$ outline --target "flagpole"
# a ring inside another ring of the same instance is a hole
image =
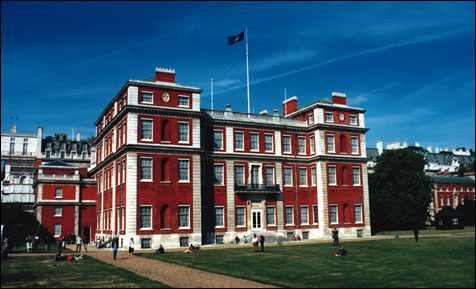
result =
[[[214,101],[213,96],[213,78],[211,78],[211,108],[212,112],[214,108],[213,103],[213,99]]]
[[[248,116],[250,119],[250,98],[249,81],[249,70],[248,53],[248,36],[247,27],[246,25],[245,31],[246,49],[246,59],[247,77],[247,96],[248,112]]]

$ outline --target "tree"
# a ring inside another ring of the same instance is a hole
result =
[[[49,241],[53,240],[50,232],[49,232],[39,223],[34,214],[24,211],[21,203],[6,203],[1,205],[1,224],[4,225],[4,237],[8,238],[9,246],[13,247],[17,245],[23,245],[28,234],[36,233],[43,242]]]
[[[431,201],[431,179],[423,173],[426,162],[422,156],[408,149],[401,149],[399,150],[386,150],[378,159],[375,168],[375,172],[369,175],[370,207],[371,213],[371,221],[372,231],[375,233],[382,230],[406,230],[411,229],[424,223],[428,216],[428,208]]]
[[[455,209],[460,212],[464,215],[464,225],[467,226],[474,226],[475,222],[475,200],[465,199],[464,201],[464,205],[460,205]]]

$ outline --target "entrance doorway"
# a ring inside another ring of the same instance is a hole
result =
[[[91,231],[90,226],[87,226],[83,227],[83,242],[88,243],[90,242],[90,233]]]
[[[258,209],[253,209],[252,212],[252,230],[261,230],[262,226],[262,211],[261,209],[257,210]]]

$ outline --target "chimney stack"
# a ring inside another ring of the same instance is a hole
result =
[[[266,110],[264,110],[260,112],[260,115],[268,115],[268,111]]]
[[[383,142],[379,140],[380,141],[377,141],[376,145],[378,152],[378,153],[380,156],[383,152]]]
[[[155,81],[167,82],[171,83],[175,83],[175,71],[174,69],[170,69],[158,67],[156,67],[155,72]]]
[[[344,93],[336,92],[332,92],[332,103],[335,104],[343,105],[347,105],[347,103],[346,94]]]
[[[17,133],[16,126],[17,125],[13,124],[12,123],[10,133],[12,134],[16,134]]]
[[[297,96],[294,96],[284,101],[283,102],[283,116],[286,116],[298,110],[297,102],[298,100]]]
[[[78,141],[79,143],[80,139],[80,132],[77,132],[76,135],[76,141]]]

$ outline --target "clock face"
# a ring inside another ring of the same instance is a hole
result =
[[[170,98],[170,95],[168,93],[164,92],[162,96],[163,101],[165,102],[169,102]]]
[[[340,113],[339,116],[340,121],[344,121],[345,116],[344,115],[343,113]]]

